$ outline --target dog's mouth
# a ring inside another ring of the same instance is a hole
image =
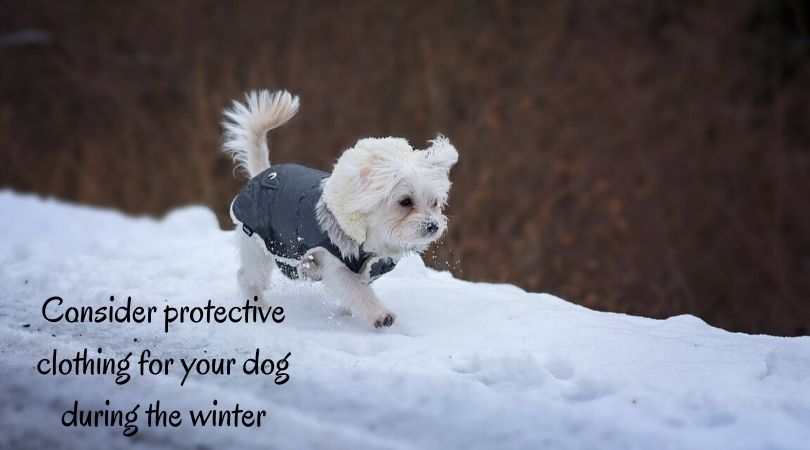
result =
[[[413,240],[402,245],[403,250],[419,253],[423,253],[429,246],[441,238],[445,230],[438,230],[426,235],[423,233],[419,233],[422,234]]]

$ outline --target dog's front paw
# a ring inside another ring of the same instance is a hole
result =
[[[322,264],[315,251],[306,253],[297,269],[299,278],[304,280],[319,281],[322,279]]]
[[[396,318],[396,317],[393,313],[387,312],[377,316],[374,320],[374,324],[375,328],[387,327],[392,326]]]

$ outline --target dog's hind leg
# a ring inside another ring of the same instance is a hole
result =
[[[240,267],[237,273],[237,279],[241,296],[245,299],[252,300],[254,296],[258,297],[260,302],[264,302],[264,291],[270,287],[270,282],[274,265],[275,264],[272,258],[264,249],[255,237],[250,237],[243,233],[241,228],[237,228],[238,249],[239,253]]]

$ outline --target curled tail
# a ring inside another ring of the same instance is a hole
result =
[[[286,91],[269,92],[268,90],[246,92],[244,104],[234,100],[230,108],[225,110],[223,123],[224,131],[224,138],[223,151],[233,158],[237,168],[244,170],[250,178],[270,167],[269,150],[266,134],[271,130],[282,125],[290,119],[297,113],[299,106],[299,99]]]

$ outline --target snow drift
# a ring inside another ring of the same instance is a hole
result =
[[[810,439],[810,339],[733,334],[713,327],[690,315],[657,320],[593,311],[546,294],[528,293],[514,286],[467,282],[425,267],[418,257],[409,257],[374,285],[385,303],[399,314],[391,329],[376,330],[342,314],[337,302],[317,284],[297,284],[276,277],[269,303],[285,308],[285,322],[278,324],[178,324],[165,334],[161,324],[49,323],[40,314],[44,300],[57,294],[73,305],[105,305],[111,295],[148,307],[204,305],[209,299],[226,307],[245,303],[236,292],[233,232],[221,232],[211,211],[198,207],[181,208],[160,221],[0,191],[0,358],[0,448],[383,448],[404,449],[415,448],[805,448]],[[114,376],[54,376],[37,374],[36,363],[55,349],[66,354],[103,347],[104,356],[119,357],[148,348],[154,356],[248,358],[257,350],[279,358],[289,351],[289,382],[278,385],[271,376],[236,374],[229,376],[191,374],[181,387],[182,371],[175,367],[168,376],[135,376],[125,385],[116,385]],[[193,427],[185,421],[179,428],[141,428],[133,437],[124,437],[122,427],[62,427],[60,417],[76,400],[84,408],[126,408],[159,400],[164,408],[183,410],[210,408],[214,398],[221,404],[268,411],[261,428]]]

